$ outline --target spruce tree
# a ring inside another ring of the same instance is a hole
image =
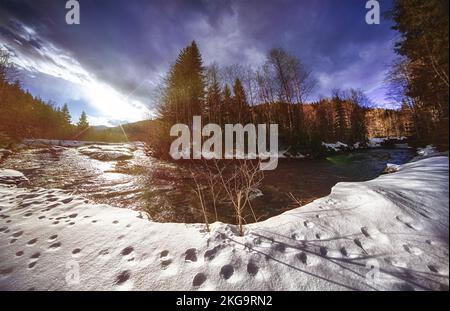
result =
[[[204,69],[202,63],[201,54],[194,40],[192,44],[182,50],[179,55],[175,63],[170,70],[169,75],[166,81],[166,85],[162,102],[159,108],[159,112],[163,120],[170,124],[180,123],[191,124],[193,116],[200,115],[203,109],[205,84],[204,77]]]
[[[238,122],[242,124],[244,124],[250,121],[250,115],[249,108],[246,97],[245,91],[243,87],[239,78],[238,77],[235,81],[233,89],[234,93],[234,101],[233,114],[234,122]]]
[[[88,122],[86,113],[83,110],[78,121],[77,126],[78,130],[81,131],[85,130],[90,127]]]
[[[233,101],[230,89],[228,85],[229,84],[226,84],[223,91],[223,119],[224,124],[231,123],[231,119],[233,114],[232,110],[233,106]]]

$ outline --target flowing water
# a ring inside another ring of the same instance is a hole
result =
[[[193,181],[185,176],[175,164],[163,162],[146,155],[142,145],[137,145],[132,159],[117,161],[99,161],[82,154],[75,148],[63,148],[56,152],[51,148],[26,149],[9,157],[0,164],[0,168],[16,169],[24,173],[30,179],[30,187],[59,188],[81,195],[97,203],[103,203],[115,206],[146,211],[152,220],[162,222],[203,222],[203,216],[196,196],[192,189]],[[252,200],[252,206],[259,220],[266,219],[298,206],[288,194],[291,193],[304,204],[329,194],[333,186],[338,182],[370,180],[380,175],[388,163],[401,164],[409,161],[414,155],[413,149],[405,148],[394,148],[390,149],[371,149],[336,155],[323,159],[280,159],[277,169],[273,171],[266,171],[263,183],[258,189],[263,193]],[[235,223],[231,207],[225,204],[219,204],[217,209],[219,221]],[[210,221],[215,221],[214,213],[210,209],[209,214]],[[247,217],[248,222],[254,221],[252,217]]]

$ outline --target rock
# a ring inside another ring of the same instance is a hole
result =
[[[387,165],[386,163],[386,167],[383,172],[384,174],[388,174],[398,172],[400,167],[399,165],[393,164],[388,163]]]
[[[89,145],[91,146],[81,147],[77,149],[81,154],[86,155],[94,159],[104,161],[108,161],[125,160],[133,158],[134,147],[126,145]]]
[[[29,181],[21,172],[9,169],[0,169],[0,184],[15,185],[19,185],[27,183],[29,183]]]
[[[9,150],[5,149],[0,149],[0,160],[2,160],[9,156],[13,154],[13,152]]]

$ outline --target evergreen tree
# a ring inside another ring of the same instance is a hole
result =
[[[208,122],[222,124],[223,120],[223,111],[220,84],[219,86],[218,69],[214,64],[208,71],[208,77],[209,81],[206,95],[205,112]]]
[[[79,120],[77,124],[77,127],[78,131],[83,131],[90,127],[88,122],[86,113],[83,110],[80,116]]]
[[[234,93],[234,97],[233,116],[234,121],[243,124],[247,124],[250,120],[250,115],[249,106],[247,102],[245,91],[243,87],[239,78],[238,77],[235,81],[233,89]]]
[[[61,111],[63,119],[64,120],[66,124],[70,124],[71,122],[71,116],[69,110],[68,105],[65,103],[62,108]]]
[[[183,49],[180,53],[175,63],[170,70],[167,80],[162,103],[159,108],[159,112],[163,120],[169,124],[181,123],[192,124],[192,117],[196,115],[200,115],[203,109],[205,84],[204,77],[204,70],[200,52],[194,40],[191,45]]]
[[[402,56],[407,58],[407,83],[406,94],[415,101],[414,110],[416,114],[415,120],[421,124],[416,124],[416,136],[426,140],[422,143],[433,142],[448,148],[449,63],[449,0],[395,0],[391,15],[395,24],[393,28],[402,34],[395,50]]]
[[[223,108],[223,123],[226,124],[232,123],[231,122],[232,111],[233,105],[233,101],[230,89],[228,85],[229,84],[226,84],[223,91],[223,104],[222,102]]]

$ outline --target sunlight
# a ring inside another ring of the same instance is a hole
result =
[[[85,87],[85,92],[91,106],[92,106],[99,110],[100,114],[107,118],[117,120],[125,120],[133,122],[140,120],[149,113],[148,109],[140,103],[124,96],[108,85],[98,82],[94,82]]]

